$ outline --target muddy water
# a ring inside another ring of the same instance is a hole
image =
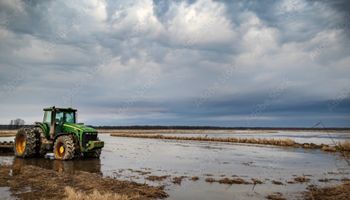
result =
[[[182,133],[172,134],[166,133],[166,135],[170,136],[193,137],[197,137],[202,136],[200,137],[217,138],[228,138],[232,137],[241,138],[251,138],[284,139],[288,138],[293,140],[299,143],[305,143],[326,144],[333,145],[338,142],[346,140],[350,140],[350,132],[337,132],[315,131],[300,131],[296,132],[290,131],[275,131],[263,133],[255,133],[257,132],[252,133],[248,131],[238,131],[227,133],[223,131],[219,133],[213,133],[209,131],[205,131],[205,133],[198,133],[194,134]]]
[[[63,162],[46,159],[15,159],[11,156],[5,157],[0,157],[0,163],[12,163],[15,168],[30,165],[72,173],[76,170],[91,172],[128,180],[155,185],[166,185],[166,189],[170,196],[169,199],[179,200],[186,199],[264,199],[266,195],[275,192],[280,192],[289,197],[297,197],[310,184],[320,185],[338,183],[341,178],[350,178],[350,168],[338,154],[326,153],[315,150],[306,151],[301,149],[229,144],[224,143],[189,141],[176,141],[149,139],[112,137],[101,133],[100,138],[105,141],[106,145],[99,160],[79,160]],[[203,180],[209,177],[217,178],[237,176],[249,181],[252,177],[262,180],[265,184],[257,185],[224,185],[216,183],[207,183]],[[181,185],[172,184],[171,179],[176,176],[197,176],[201,179],[195,182],[185,178]],[[300,175],[305,175],[312,180],[308,183],[296,184],[288,184],[287,182]],[[170,177],[160,182],[154,182],[144,179],[150,175],[170,175]],[[337,179],[327,183],[319,182],[319,178]],[[272,185],[271,180],[281,181],[285,185]]]

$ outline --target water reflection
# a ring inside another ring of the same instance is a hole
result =
[[[91,173],[97,173],[102,175],[101,168],[101,163],[100,159],[79,160],[67,161],[53,160],[41,158],[24,159],[15,157],[13,161],[12,168],[12,172],[14,175],[20,173],[21,170],[27,166],[30,165],[46,169],[53,170],[58,171],[56,172],[74,173],[77,171],[83,171]]]

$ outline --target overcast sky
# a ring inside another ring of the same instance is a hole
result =
[[[72,106],[79,109],[79,121],[94,125],[203,125],[226,126],[287,126],[310,127],[320,121],[326,126],[350,127],[350,2],[346,0],[268,0],[234,1],[190,0],[186,1],[116,0],[73,0],[42,1],[0,0],[0,123],[7,124],[14,118],[23,118],[27,124],[42,120],[42,108],[55,105],[65,107]]]

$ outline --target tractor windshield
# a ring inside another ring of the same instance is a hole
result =
[[[56,115],[56,122],[61,123],[75,123],[74,112],[57,112]]]

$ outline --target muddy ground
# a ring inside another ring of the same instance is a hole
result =
[[[99,174],[80,171],[73,173],[58,172],[53,170],[44,169],[39,167],[28,165],[15,164],[11,166],[1,165],[0,168],[0,187],[4,187],[8,188],[12,195],[14,197],[22,199],[62,199],[67,197],[67,193],[65,191],[67,187],[79,192],[83,195],[88,195],[94,192],[95,190],[102,194],[109,194],[113,193],[124,196],[124,198],[129,199],[141,200],[142,199],[155,199],[164,198],[168,196],[162,187],[155,187],[144,184],[140,184],[129,181],[122,181],[110,178],[104,178]]]

